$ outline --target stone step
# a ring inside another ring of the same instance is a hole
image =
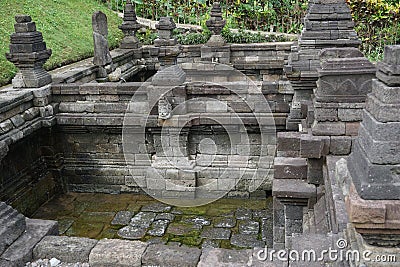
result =
[[[25,230],[26,226],[25,217],[21,214],[20,214],[10,206],[6,205],[5,203],[1,203],[2,212],[2,216],[0,218],[0,237],[1,235],[0,244],[0,255],[19,237],[20,237]]]
[[[4,266],[11,267],[24,266],[26,262],[32,261],[32,255],[33,249],[45,236],[50,235],[58,235],[58,223],[55,221],[46,220],[32,219],[26,218],[26,230],[16,241],[11,244],[0,257],[0,266],[2,267],[2,262]]]
[[[272,192],[273,196],[277,197],[282,201],[286,199],[303,199],[306,201],[312,198],[316,198],[316,189],[315,185],[309,184],[306,181],[298,179],[274,179],[273,181]]]
[[[274,178],[279,179],[303,179],[303,180],[307,179],[307,160],[304,158],[279,157],[275,157],[274,164]]]

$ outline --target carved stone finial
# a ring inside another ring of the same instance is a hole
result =
[[[122,25],[119,26],[119,29],[121,29],[125,36],[122,41],[120,47],[120,48],[125,49],[135,49],[141,46],[140,42],[139,41],[135,35],[137,31],[141,28],[141,25],[137,22],[137,18],[135,10],[135,6],[132,4],[130,0],[127,0],[125,5],[123,21]]]
[[[206,21],[206,25],[207,27],[212,33],[213,34],[207,43],[208,46],[216,47],[225,45],[225,40],[222,38],[221,33],[226,23],[226,22],[222,17],[222,13],[221,9],[220,4],[219,2],[214,2],[211,10],[211,14],[210,19]]]
[[[46,48],[46,44],[43,40],[42,33],[36,30],[36,26],[29,15],[15,15],[16,24],[14,25],[15,31],[11,36],[10,52],[6,54],[7,59],[15,65],[19,70],[12,83],[14,88],[36,88],[44,86],[52,82],[51,76],[43,68],[44,63],[48,60],[52,53],[52,50]]]
[[[158,38],[154,42],[154,46],[160,47],[159,54],[159,59],[161,68],[168,66],[177,65],[177,57],[181,51],[181,46],[177,43],[177,39],[172,36],[172,32],[176,27],[176,25],[171,17],[161,17],[159,21],[155,26],[158,31]]]
[[[210,19],[206,21],[206,25],[211,32],[215,35],[220,35],[227,21],[223,20],[222,15],[221,7],[219,2],[214,2],[211,10],[211,14]]]

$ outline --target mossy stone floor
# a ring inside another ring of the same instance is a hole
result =
[[[98,239],[107,238],[121,238],[174,245],[184,245],[197,247],[246,248],[272,246],[272,199],[221,199],[215,202],[202,206],[185,208],[166,205],[146,195],[130,194],[123,194],[115,195],[105,194],[67,193],[56,198],[45,204],[34,214],[33,218],[57,220],[59,224],[60,235],[86,237]]]

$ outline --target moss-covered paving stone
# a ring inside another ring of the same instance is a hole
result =
[[[126,194],[117,195],[68,193],[46,204],[37,211],[34,218],[51,219],[57,219],[60,224],[61,234],[72,236],[79,236],[99,239],[106,238],[113,238],[132,239],[157,244],[163,244],[194,247],[213,247],[241,249],[272,242],[272,211],[271,200],[233,199],[221,199],[209,204],[198,207],[175,207],[161,203],[150,197],[142,195]]]
[[[66,235],[69,236],[86,237],[94,239],[98,237],[101,233],[103,230],[105,226],[103,223],[85,223],[79,222],[79,223],[75,221],[69,229],[67,230]]]
[[[167,229],[167,233],[170,234],[174,235],[181,236],[193,235],[197,233],[201,230],[201,226],[197,225],[186,224],[184,223],[174,222],[170,224],[169,225]]]

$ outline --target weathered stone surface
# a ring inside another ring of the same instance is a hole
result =
[[[156,213],[163,212],[168,212],[170,211],[172,207],[163,203],[159,202],[157,202],[155,203],[149,204],[142,207],[141,211],[144,212],[158,212]]]
[[[219,217],[214,219],[214,227],[231,228],[235,226],[236,226],[236,220],[234,218],[226,217]]]
[[[119,27],[123,32],[125,36],[121,42],[120,47],[120,48],[125,49],[135,49],[140,47],[141,45],[139,41],[135,35],[137,31],[141,28],[141,25],[137,22],[137,18],[135,10],[135,7],[130,0],[127,0],[125,5],[124,12],[123,23]]]
[[[136,226],[129,225],[120,229],[117,234],[122,238],[127,239],[133,240],[137,240],[142,238],[145,236],[147,228],[146,226],[134,225]]]
[[[249,235],[253,235],[251,234],[257,235],[259,231],[259,222],[256,221],[246,220],[244,221],[239,222],[239,232],[240,234]]]
[[[112,239],[108,240],[104,239],[99,241],[96,245],[91,251],[89,257],[89,262],[90,266],[137,266],[141,266],[141,258],[148,244],[138,241],[131,241]]]
[[[352,139],[350,136],[333,136],[331,137],[330,148],[330,153],[334,155],[348,155],[350,152],[351,151]]]
[[[184,218],[182,221],[185,223],[193,224],[201,226],[206,226],[211,224],[211,221],[208,219],[202,216],[194,216],[192,217]]]
[[[100,11],[98,11],[93,14],[92,19],[93,34],[94,42],[94,54],[93,63],[99,66],[103,66],[112,62],[111,53],[110,55],[107,37],[108,33],[107,18],[105,14]]]
[[[258,240],[256,234],[233,234],[230,240],[231,244],[238,247],[244,248],[263,247],[265,246],[265,242]]]
[[[252,219],[252,214],[251,210],[244,208],[238,208],[235,213],[235,215],[236,219],[241,220],[245,220]]]
[[[146,266],[165,266],[188,267],[195,267],[200,259],[201,251],[200,249],[196,248],[181,247],[156,244],[154,245],[149,245],[146,250],[142,258],[142,264]]]
[[[395,84],[390,83],[385,77],[389,76],[400,77],[399,66],[398,62],[400,57],[398,46],[387,46],[385,52],[391,55],[395,55],[398,59],[389,59],[386,57],[378,66],[377,76],[380,81],[374,80],[375,85],[371,94],[368,95],[367,104],[363,116],[364,122],[361,123],[358,138],[355,140],[352,153],[348,160],[348,165],[349,171],[358,192],[362,198],[367,200],[372,199],[378,200],[391,199],[400,200],[400,186],[396,184],[399,178],[400,160],[400,143],[398,131],[399,124],[395,123],[400,121],[400,109],[396,106],[400,106],[400,100],[396,99],[389,100],[391,104],[380,101],[376,96],[383,100],[388,100],[384,95],[382,88],[386,88],[386,92],[391,91],[395,95],[400,92],[400,88]]]
[[[278,179],[306,179],[307,177],[307,163],[306,159],[302,158],[277,157],[275,157],[274,162],[274,177]]]
[[[231,230],[230,229],[222,228],[217,228],[207,227],[209,228],[204,228],[201,234],[201,237],[204,238],[219,240],[227,240],[229,239],[231,234]]]
[[[315,196],[316,192],[315,186],[307,183],[307,182],[300,180],[295,179],[291,180],[285,179],[274,179],[273,184],[273,195],[277,197],[286,198],[305,198],[307,199],[312,197]]]
[[[167,220],[171,222],[174,220],[175,216],[173,213],[160,213],[156,215],[155,220]]]
[[[9,246],[19,237],[23,234],[26,228],[26,224],[25,217],[19,213],[10,206],[4,203],[5,202],[0,202],[0,234],[2,238],[0,240],[0,254],[4,252],[5,249]]]
[[[41,240],[33,250],[33,259],[39,259],[52,258],[54,257],[64,262],[70,263],[83,262],[88,262],[90,252],[97,243],[99,241],[91,239],[75,237],[57,236],[46,236]]]
[[[49,73],[44,70],[43,65],[51,55],[52,51],[46,48],[46,44],[43,40],[42,33],[37,31],[36,28],[35,23],[31,21],[31,17],[27,15],[17,15],[15,18],[17,23],[15,25],[15,32],[11,36],[10,52],[6,54],[7,59],[20,69],[13,80],[13,88],[38,88],[51,83],[52,79]]]
[[[119,211],[115,216],[111,223],[113,225],[128,225],[130,222],[133,215],[133,213],[129,211]]]
[[[170,221],[166,220],[157,220],[153,222],[151,228],[148,232],[149,235],[154,236],[162,236],[164,235]]]
[[[198,266],[201,267],[207,267],[211,266],[222,267],[237,267],[248,266],[249,260],[251,257],[251,252],[244,250],[239,250],[217,249],[205,249],[202,254]]]
[[[32,259],[32,255],[33,249],[36,245],[44,236],[49,235],[57,235],[58,231],[57,227],[58,225],[56,221],[42,220],[34,219],[30,219],[26,218],[26,231],[2,254],[1,254],[0,258],[9,262],[10,266],[14,265],[17,266],[23,266],[24,264]]]
[[[147,227],[151,224],[156,216],[156,214],[152,212],[144,212],[142,211],[138,213],[131,219],[130,224],[131,226],[136,227],[146,228]]]

